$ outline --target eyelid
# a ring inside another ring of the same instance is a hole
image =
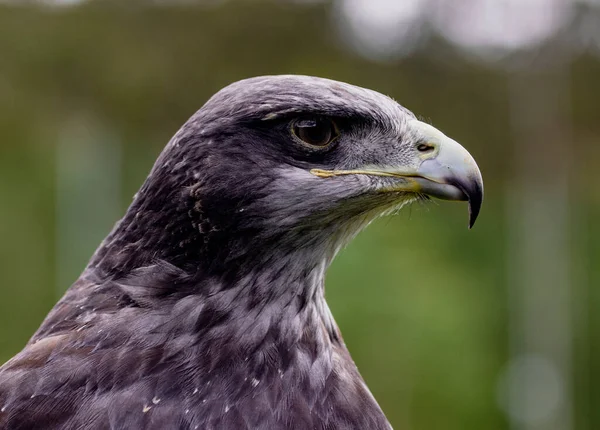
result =
[[[307,118],[307,119],[298,120],[295,124],[296,126],[301,127],[314,127],[317,125],[317,121],[315,119],[311,119]]]

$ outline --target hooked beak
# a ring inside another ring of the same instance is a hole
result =
[[[482,204],[484,191],[481,173],[475,161],[468,151],[458,143],[433,127],[416,119],[410,121],[409,125],[418,135],[420,143],[425,144],[428,150],[420,155],[419,166],[415,169],[408,169],[392,167],[378,168],[368,168],[356,170],[328,170],[314,169],[310,172],[319,177],[328,177],[353,174],[362,174],[374,176],[384,176],[402,178],[401,182],[393,186],[389,191],[401,191],[421,193],[440,199],[459,201],[468,201],[469,207],[469,228],[472,228],[478,216]]]

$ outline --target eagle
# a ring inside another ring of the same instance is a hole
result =
[[[163,150],[128,210],[98,248],[81,275],[50,312],[24,349],[0,368],[0,429],[262,429],[266,430],[307,429],[323,430],[390,429],[390,424],[367,387],[351,357],[326,302],[324,292],[324,274],[339,250],[376,217],[429,197],[468,202],[471,227],[478,216],[483,197],[483,181],[476,163],[467,150],[390,98],[372,90],[318,77],[284,75],[256,77],[235,82],[216,93],[184,124]]]

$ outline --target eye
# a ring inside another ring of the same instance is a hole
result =
[[[295,120],[292,124],[292,132],[300,140],[309,145],[319,147],[325,147],[335,139],[338,135],[337,129],[333,121],[327,118],[319,117],[306,117]]]
[[[417,146],[417,150],[420,152],[430,152],[434,150],[435,149],[433,145],[427,144],[420,144]]]

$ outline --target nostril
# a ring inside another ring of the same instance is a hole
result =
[[[420,152],[430,152],[434,150],[435,149],[434,146],[433,146],[429,144],[420,144],[417,146],[417,150]]]

